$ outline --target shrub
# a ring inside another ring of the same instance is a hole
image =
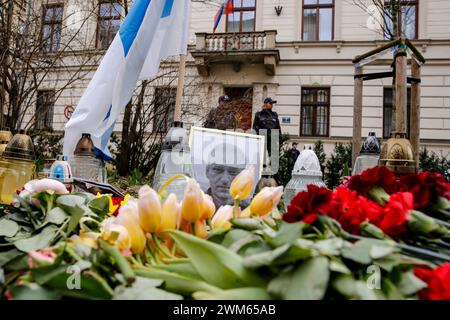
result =
[[[35,150],[36,161],[36,171],[38,172],[42,170],[46,160],[52,159],[56,159],[57,156],[62,154],[63,150],[63,135],[55,133],[53,130],[34,130],[29,133],[30,137],[32,138]]]
[[[333,189],[339,185],[342,181],[344,176],[348,175],[350,166],[351,168],[352,152],[352,147],[351,143],[344,144],[340,143],[336,143],[334,149],[333,153],[331,155],[330,159],[326,162],[324,176],[324,180],[326,184],[329,189]]]
[[[278,171],[274,176],[275,179],[278,185],[286,186],[286,185],[290,180],[292,175],[292,171],[295,163],[290,156],[288,152],[289,148],[289,136],[286,134],[282,134],[280,140],[280,150],[279,167]]]
[[[441,173],[449,182],[450,178],[450,160],[445,157],[437,155],[434,151],[430,151],[425,147],[419,152],[419,167],[421,171],[436,172]]]
[[[326,162],[326,154],[324,151],[323,141],[319,140],[315,142],[314,146],[314,150],[313,150],[317,156],[319,161],[322,173],[324,173]]]

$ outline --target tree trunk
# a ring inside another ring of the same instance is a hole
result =
[[[119,171],[119,176],[127,176],[129,173],[129,155],[131,146],[129,137],[130,131],[130,122],[132,110],[132,105],[131,100],[127,105],[125,109],[124,116],[122,124],[122,128],[120,148],[120,152],[118,157]]]

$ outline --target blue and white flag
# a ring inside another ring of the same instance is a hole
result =
[[[157,75],[161,60],[175,55],[187,53],[188,34],[189,30],[190,0],[136,0],[107,51],[91,81],[80,100],[71,118],[65,126],[64,147],[64,155],[71,157],[78,141],[83,133],[90,133],[95,146],[97,154],[105,159],[112,158],[107,147],[116,120],[131,98],[138,80],[151,79]]]

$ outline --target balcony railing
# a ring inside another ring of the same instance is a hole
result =
[[[204,76],[208,76],[210,71],[210,66],[216,64],[232,64],[235,71],[239,72],[242,65],[247,63],[264,65],[267,75],[274,75],[276,67],[280,59],[279,51],[276,47],[276,30],[253,32],[227,33],[196,33],[196,44],[195,49],[190,51],[195,60],[195,62],[200,75]]]
[[[205,33],[197,33],[196,51],[202,51],[214,52],[221,51],[240,51],[263,50],[271,50],[275,49],[276,31],[264,31],[260,32],[251,32],[229,33],[215,33],[211,34]]]

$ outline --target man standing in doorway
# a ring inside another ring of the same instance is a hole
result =
[[[272,134],[278,131],[278,141],[273,142],[277,144],[278,154],[279,152],[279,143],[280,131],[281,129],[278,114],[272,110],[273,106],[278,101],[274,101],[272,98],[268,97],[264,99],[264,104],[261,111],[258,111],[255,115],[253,125],[253,129],[259,134],[266,134],[267,149],[269,156],[271,156],[272,142]]]
[[[219,97],[218,103],[218,107],[212,109],[207,116],[206,120],[203,125],[205,128],[209,128],[223,130],[231,129],[234,130],[237,128],[237,121],[235,116],[235,112],[230,107],[230,103],[231,99],[226,95],[222,95],[224,96]]]

